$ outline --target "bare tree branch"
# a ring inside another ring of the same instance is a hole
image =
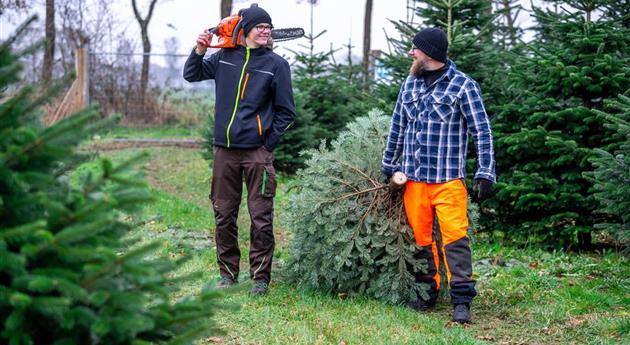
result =
[[[151,0],[147,16],[143,19],[137,7],[136,0],[132,0],[132,5],[135,17],[139,24],[140,25],[142,42],[143,46],[143,57],[141,77],[141,94],[143,98],[146,93],[148,86],[148,77],[149,75],[150,61],[151,43],[148,34],[148,26],[152,16],[157,0]]]

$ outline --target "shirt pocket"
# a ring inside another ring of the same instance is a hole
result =
[[[419,95],[411,91],[404,91],[401,96],[402,108],[403,112],[407,118],[408,122],[414,122],[417,116],[418,112],[418,103]]]
[[[436,122],[448,122],[451,118],[453,114],[456,110],[456,98],[452,96],[448,95],[437,96],[432,94],[429,100],[429,108],[428,114],[429,120]]]

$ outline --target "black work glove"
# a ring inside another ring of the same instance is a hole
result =
[[[493,186],[493,182],[485,179],[479,178],[474,180],[473,186],[473,190],[476,194],[478,202],[479,201],[480,201],[492,194]]]
[[[382,171],[379,178],[379,182],[385,185],[388,185],[390,181],[392,175],[389,175],[383,172]]]

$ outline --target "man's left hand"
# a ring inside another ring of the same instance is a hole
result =
[[[486,198],[490,195],[492,194],[493,188],[493,182],[492,182],[488,180],[479,178],[474,180],[473,189],[473,190],[477,195],[477,199],[480,201]]]

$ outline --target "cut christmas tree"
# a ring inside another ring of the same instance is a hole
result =
[[[293,255],[289,264],[289,275],[292,281],[302,286],[337,293],[366,296],[388,302],[397,303],[416,299],[417,293],[424,294],[426,287],[415,281],[414,272],[425,272],[427,262],[413,257],[417,247],[407,221],[402,200],[403,189],[393,188],[379,180],[382,156],[391,120],[379,111],[373,109],[366,117],[362,117],[351,123],[327,149],[323,142],[318,150],[307,151],[306,168],[299,171],[293,186],[298,191],[291,196],[288,209],[290,225],[294,233],[292,245]]]

